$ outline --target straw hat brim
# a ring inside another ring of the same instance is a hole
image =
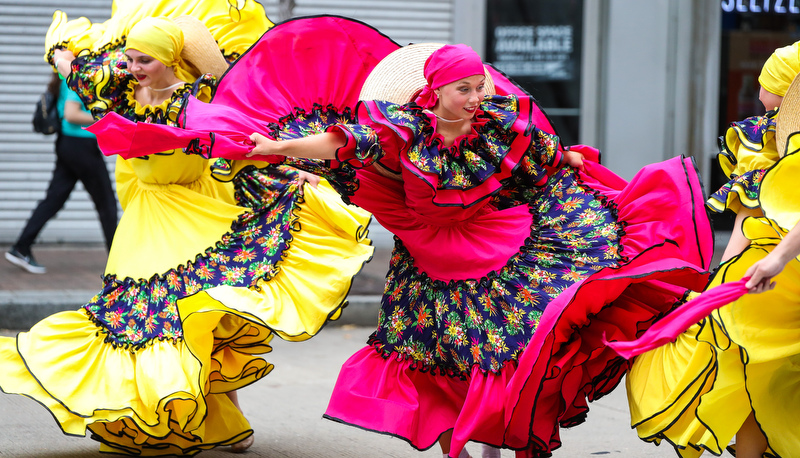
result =
[[[783,157],[786,152],[787,142],[790,135],[796,132],[800,131],[800,74],[794,78],[782,100],[776,119],[776,141],[779,155]]]
[[[428,57],[435,51],[445,45],[441,43],[418,43],[402,47],[394,51],[381,60],[369,74],[362,87],[359,100],[380,100],[400,104],[411,102],[419,93],[426,84],[426,80],[424,76],[424,64]],[[495,95],[495,88],[491,76],[485,67],[486,80],[485,85],[486,95]]]
[[[180,28],[184,36],[184,44],[181,53],[181,58],[191,67],[196,70],[197,76],[207,73],[212,73],[215,77],[220,78],[228,68],[228,64],[221,52],[217,43],[206,26],[196,18],[191,16],[180,16],[172,19],[175,24]]]

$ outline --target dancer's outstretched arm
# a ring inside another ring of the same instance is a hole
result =
[[[272,155],[314,159],[335,159],[337,150],[346,145],[347,141],[345,135],[340,132],[325,132],[306,137],[288,140],[276,141],[257,133],[253,133],[249,139],[256,145],[247,156],[268,156]]]

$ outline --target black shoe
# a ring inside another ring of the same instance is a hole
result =
[[[13,246],[9,251],[5,253],[5,258],[13,264],[33,274],[46,274],[46,268],[38,263],[34,258],[32,254],[24,256]]]

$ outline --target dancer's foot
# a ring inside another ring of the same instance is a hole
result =
[[[253,445],[254,441],[254,435],[251,435],[244,439],[236,443],[231,446],[231,451],[234,453],[243,453]]]
[[[501,453],[500,449],[486,444],[481,444],[481,458],[501,458]]]

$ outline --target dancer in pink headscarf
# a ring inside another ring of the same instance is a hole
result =
[[[566,149],[534,99],[464,45],[430,46],[422,58],[408,62],[425,44],[400,48],[380,62],[361,88],[362,101],[353,107],[343,96],[364,73],[354,66],[331,77],[349,56],[332,55],[327,49],[333,43],[313,31],[315,18],[282,23],[269,31],[223,78],[210,105],[188,99],[183,129],[130,124],[118,119],[104,119],[92,130],[120,154],[142,154],[137,138],[157,138],[159,143],[187,147],[189,152],[222,157],[252,157],[291,164],[328,167],[342,195],[367,210],[396,237],[376,330],[365,345],[344,364],[324,417],[329,419],[401,438],[420,450],[440,444],[445,456],[470,456],[464,446],[469,440],[485,444],[483,456],[499,456],[499,447],[517,449],[519,456],[545,455],[560,445],[559,427],[582,423],[590,402],[616,387],[628,363],[603,345],[603,335],[615,340],[635,336],[674,306],[687,288],[703,288],[713,243],[703,204],[703,191],[692,160],[677,158],[645,168],[629,183],[598,164],[599,151],[582,145]],[[416,86],[387,81],[423,68],[424,79]],[[287,58],[271,58],[281,66],[262,66],[262,54],[269,50]],[[239,84],[253,77],[242,97]],[[374,36],[361,52],[377,45]],[[407,85],[417,90],[400,94]]]

